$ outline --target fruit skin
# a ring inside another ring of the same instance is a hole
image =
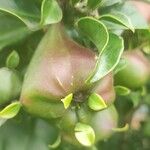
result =
[[[66,111],[64,108],[63,104],[60,100],[68,95],[68,94],[73,93],[74,95],[74,101],[78,101],[82,102],[86,100],[93,89],[97,90],[102,96],[106,97],[107,90],[105,90],[105,94],[103,94],[103,90],[99,87],[98,82],[92,85],[85,82],[94,68],[96,63],[96,54],[89,49],[82,47],[67,37],[62,26],[63,25],[58,24],[50,27],[45,36],[40,43],[32,59],[27,72],[25,76],[24,82],[21,94],[21,102],[26,110],[31,114],[44,118],[49,119],[58,118],[62,116]],[[106,78],[112,81],[109,86],[111,86],[110,91],[113,87],[112,76]],[[106,98],[111,97],[110,103],[114,98],[114,94],[111,95]]]
[[[117,85],[121,85],[132,89],[136,89],[139,88],[145,84],[146,84],[149,79],[150,75],[150,63],[148,59],[143,55],[141,51],[137,50],[132,50],[134,51],[128,51],[124,52],[123,58],[124,58],[127,64],[126,66],[115,75],[115,84]]]
[[[42,117],[49,119],[52,118],[56,118],[60,117],[64,114],[65,110],[63,104],[60,100],[66,96],[71,93],[77,93],[78,91],[82,91],[82,93],[86,93],[86,92],[92,85],[85,85],[85,81],[90,73],[93,69],[95,65],[95,54],[88,49],[82,47],[77,44],[69,39],[63,32],[63,28],[59,25],[53,25],[42,40],[37,49],[35,53],[25,77],[22,91],[21,96],[21,101],[24,107],[29,113]]]
[[[114,88],[114,82],[113,75],[114,74],[110,73],[107,75],[102,79],[100,81],[96,87],[95,86],[94,92],[100,95],[101,95],[104,100],[106,104],[106,105],[110,105],[113,104],[114,101],[116,96]]]
[[[22,84],[20,79],[17,73],[16,72],[9,69],[5,67],[4,67],[0,69],[0,105],[10,101],[11,100],[17,97],[19,94],[21,90],[21,84]]]
[[[94,112],[96,111],[92,111],[85,105],[83,106],[81,106],[81,108],[77,110],[78,115],[77,119],[72,113],[69,114],[70,110],[59,122],[59,126],[63,134],[63,138],[70,143],[76,145],[80,145],[76,139],[74,135],[74,129],[77,122],[79,122],[90,125],[94,130],[95,132],[96,138],[96,142],[102,140],[103,140],[109,137],[113,134],[113,130],[112,129],[117,127],[118,121],[118,114],[114,105],[112,105],[106,109],[105,110]]]
[[[97,112],[93,112],[94,114],[92,116],[90,123],[94,130],[96,135],[96,141],[102,140],[107,138],[111,136],[113,133],[112,129],[115,128],[117,128],[118,120],[118,114],[115,107],[112,104],[111,106],[104,110]]]

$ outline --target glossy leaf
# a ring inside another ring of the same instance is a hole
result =
[[[41,25],[51,24],[59,22],[62,18],[62,11],[58,4],[56,0],[43,0],[41,8]]]
[[[11,14],[15,16],[27,25],[30,29],[34,30],[39,29],[40,25],[40,19],[41,21],[41,25],[49,24],[58,22],[61,20],[62,16],[62,14],[60,8],[55,0],[43,0],[41,10],[39,9],[34,1],[28,0],[17,1],[15,0],[1,0],[0,3],[0,10]]]
[[[122,25],[126,27],[132,31],[134,32],[134,28],[131,22],[130,18],[122,13],[118,12],[111,12],[113,13],[102,15],[100,18],[100,20],[104,20],[112,22],[117,24]]]
[[[95,111],[99,111],[104,109],[107,108],[107,104],[106,106],[105,102],[101,96],[95,93],[94,93],[90,95],[88,101],[88,105],[91,109]]]
[[[21,106],[20,102],[15,102],[11,104],[6,107],[2,110],[0,112],[0,118],[7,119],[9,119],[15,117],[18,113],[21,107]]]
[[[64,98],[60,100],[63,102],[65,109],[67,109],[70,105],[73,98],[73,94],[72,93],[68,95]]]
[[[18,1],[14,0],[1,0],[0,3],[0,10],[4,11],[5,12],[9,13],[15,16],[26,24],[28,27],[33,28],[38,26],[38,24],[40,17],[40,11],[36,6],[34,2],[35,1],[27,0]]]
[[[109,39],[109,35],[107,29],[104,24],[100,21],[91,17],[84,17],[80,19],[77,23],[79,30],[88,38],[95,44],[100,54],[103,51],[107,44]]]
[[[5,13],[0,12],[0,36],[1,34],[0,39],[0,50],[6,46],[10,45],[11,44],[15,43],[21,40],[30,34],[31,34],[31,30],[30,32],[29,29],[19,20],[13,16],[12,16],[8,14],[3,14]]]
[[[83,145],[88,147],[93,145],[95,141],[95,135],[94,131],[91,126],[90,126],[86,124],[81,123],[77,123],[75,127],[75,136],[76,138],[79,142],[80,143]]]
[[[115,85],[115,90],[118,95],[127,95],[131,93],[129,92],[131,92],[129,88],[122,86],[118,86],[120,85],[116,86]]]
[[[102,78],[114,69],[119,62],[120,59],[124,49],[124,45],[123,40],[122,38],[114,34],[110,34],[109,37],[109,41],[106,47],[100,56],[99,56],[96,67],[94,71],[91,75],[87,80],[87,82],[95,82],[101,79]]]
[[[6,66],[9,68],[13,69],[17,67],[19,64],[19,59],[20,61],[19,55],[16,51],[12,51],[7,58],[6,62]]]

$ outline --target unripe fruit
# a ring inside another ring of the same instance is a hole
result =
[[[6,103],[6,102],[10,101],[10,100],[15,98],[19,95],[21,88],[21,82],[16,72],[13,71],[7,68],[1,68],[0,71],[0,104]]]
[[[113,132],[113,130],[112,129],[117,127],[118,119],[118,114],[115,107],[113,105],[104,110],[96,112],[94,111],[89,110],[86,106],[81,107],[77,112],[78,114],[78,118],[73,115],[75,114],[69,114],[69,112],[60,120],[59,125],[63,132],[63,137],[64,135],[65,140],[75,145],[77,145],[79,144],[74,135],[74,130],[75,126],[78,121],[85,124],[88,124],[94,129],[96,137],[96,141],[102,140],[107,138],[111,136]]]
[[[57,118],[63,115],[65,111],[63,104],[60,100],[69,94],[73,92],[76,98],[77,96],[77,101],[83,101],[86,95],[84,93],[89,89],[91,85],[86,85],[85,81],[90,73],[93,69],[95,65],[95,54],[88,49],[82,47],[77,44],[69,39],[63,32],[63,28],[59,25],[53,25],[47,33],[41,42],[32,60],[27,73],[25,79],[21,96],[21,101],[27,110],[31,113],[48,119],[53,118]]]
[[[105,139],[109,137],[110,137],[113,132],[113,130],[112,129],[117,127],[118,119],[118,114],[114,106],[113,105],[108,108],[104,110],[97,112],[95,112],[91,119],[90,123],[94,130],[95,130],[96,138],[97,141]]]
[[[86,101],[94,86],[85,82],[94,68],[96,63],[96,54],[90,50],[86,48],[82,47],[68,38],[64,32],[62,25],[53,25],[50,29],[45,36],[39,45],[35,53],[25,77],[23,88],[21,96],[21,101],[26,110],[30,113],[48,119],[62,117],[66,110],[64,108],[63,104],[60,100],[72,92],[74,95],[74,101],[79,102]],[[105,98],[107,97],[107,101],[114,99],[114,93],[110,96],[106,96],[106,89],[103,95],[103,91],[98,85],[97,89],[100,94]],[[110,75],[106,80],[110,80],[110,84],[106,84],[110,87],[106,87],[103,85],[104,88],[109,89],[113,93],[112,87],[113,88],[112,76]],[[104,78],[100,83],[103,82]]]
[[[115,75],[115,84],[120,85],[133,89],[139,88],[145,84],[146,84],[149,78],[150,74],[150,63],[148,59],[143,55],[141,51],[137,50],[132,50],[134,51],[126,51],[123,56],[126,62],[126,66],[120,71]]]

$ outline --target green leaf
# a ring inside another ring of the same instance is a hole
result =
[[[124,95],[122,96],[130,94],[130,92],[131,92],[129,88],[123,86],[117,85],[119,86],[115,86],[115,90],[118,95]]]
[[[61,135],[58,135],[57,139],[56,140],[53,144],[49,144],[48,147],[52,149],[56,149],[61,143]]]
[[[0,12],[0,36],[1,34],[0,39],[0,50],[6,46],[8,46],[9,45],[17,42],[24,38],[30,34],[31,34],[31,30],[30,32],[29,29],[21,22],[16,18],[15,17],[8,14],[3,14],[5,13]],[[1,4],[1,0],[0,2]]]
[[[88,4],[87,4],[90,9],[96,9],[100,4],[102,0],[88,0]]]
[[[86,82],[90,82],[92,83],[97,81],[104,77],[106,75],[114,69],[119,62],[120,59],[124,49],[124,45],[123,40],[122,38],[114,34],[110,34],[109,37],[109,41],[106,47],[102,53],[99,57],[97,62],[96,67],[94,71],[91,75],[87,80]]]
[[[129,128],[129,124],[127,123],[124,127],[120,128],[113,128],[112,130],[115,132],[124,132],[128,130]]]
[[[88,101],[88,105],[91,109],[95,111],[99,111],[104,109],[107,108],[107,104],[106,106],[105,102],[101,96],[95,93],[94,93],[90,95]]]
[[[4,11],[5,12],[9,13],[15,16],[22,21],[30,28],[34,28],[38,26],[38,24],[40,17],[40,11],[36,6],[34,2],[35,1],[29,0],[23,0],[19,1],[13,0],[1,0],[0,3],[0,10]]]
[[[109,39],[109,35],[107,29],[104,24],[100,21],[91,17],[84,17],[80,19],[77,23],[79,30],[93,42],[96,46],[100,54],[103,51],[107,44]]]
[[[51,24],[59,22],[62,18],[62,11],[58,4],[56,0],[43,0],[41,8],[41,22],[40,24],[42,25]]]
[[[125,1],[125,2],[119,5],[115,5],[117,6],[115,7],[111,10],[109,11],[114,12],[112,11],[116,12],[116,11],[121,13],[129,17],[132,23],[134,28],[137,29],[148,29],[149,27],[146,21],[140,13],[133,4],[133,3],[129,1]]]
[[[6,66],[9,68],[13,69],[17,67],[19,65],[19,61],[20,59],[19,55],[16,51],[12,51],[7,58],[6,62]]]
[[[107,7],[115,4],[120,3],[123,1],[121,0],[102,0],[101,5],[101,7]]]
[[[39,29],[41,26],[42,25],[48,24],[55,23],[60,21],[62,17],[62,14],[60,8],[55,0],[43,0],[42,3],[41,11],[36,4],[36,2],[32,0],[23,0],[19,1],[13,0],[1,0],[0,3],[0,10],[11,14],[15,16],[28,26],[30,29],[35,30]],[[41,25],[40,23],[41,21]]]
[[[76,138],[79,142],[80,143],[83,145],[88,147],[93,145],[95,141],[95,135],[94,131],[92,127],[86,124],[81,123],[77,123],[75,127],[75,136]]]
[[[6,107],[1,111],[0,112],[0,118],[7,119],[9,119],[15,117],[18,113],[21,107],[21,106],[20,102],[15,102],[11,104]]]
[[[135,31],[133,26],[129,17],[122,13],[118,12],[113,12],[109,14],[105,14],[100,17],[100,20],[104,20],[112,22],[117,24],[122,25],[126,27],[132,31],[133,33]]]
[[[72,101],[73,97],[73,94],[72,93],[68,95],[64,98],[60,100],[63,102],[65,109],[67,109],[70,105]]]

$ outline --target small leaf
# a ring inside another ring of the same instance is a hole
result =
[[[61,135],[58,135],[57,139],[56,140],[53,144],[49,144],[48,147],[52,149],[56,149],[61,143]]]
[[[98,81],[110,72],[116,67],[119,62],[124,49],[124,45],[123,40],[122,38],[116,35],[111,33],[109,36],[109,41],[106,47],[102,53],[103,54],[99,55],[95,69],[88,79],[85,81],[88,82],[92,83]]]
[[[7,56],[6,65],[8,68],[14,69],[19,65],[19,61],[20,59],[19,55],[16,51],[12,51],[8,57]]]
[[[76,138],[79,142],[80,143],[83,145],[88,147],[93,145],[95,141],[95,135],[94,131],[92,127],[86,124],[81,123],[77,123],[75,127],[75,136]]]
[[[21,106],[20,102],[15,102],[11,104],[6,107],[1,111],[0,112],[0,118],[7,119],[9,119],[15,117],[18,113],[21,107]]]
[[[133,33],[135,31],[130,19],[130,18],[122,13],[118,12],[112,12],[109,14],[105,14],[100,17],[100,20],[104,20],[112,22],[117,24],[122,25],[126,27],[132,31]]]
[[[124,132],[128,130],[129,128],[129,124],[127,123],[124,127],[120,128],[113,128],[112,130],[115,132]]]
[[[68,95],[64,98],[60,100],[63,102],[65,109],[67,109],[70,105],[73,98],[73,94],[72,93]]]
[[[43,0],[41,8],[41,20],[40,24],[43,25],[57,23],[62,19],[62,11],[58,4],[56,0]]]
[[[99,111],[108,107],[107,106],[105,103],[105,102],[101,96],[95,93],[94,93],[92,94],[91,94],[88,100],[88,105],[92,110]]]
[[[124,95],[122,96],[130,94],[130,92],[131,92],[129,88],[123,86],[117,85],[119,86],[115,86],[115,90],[118,95]]]
[[[109,36],[108,31],[105,25],[100,21],[91,17],[84,17],[80,19],[77,23],[79,30],[86,36],[95,44],[100,54],[103,51],[107,44],[109,39]]]

